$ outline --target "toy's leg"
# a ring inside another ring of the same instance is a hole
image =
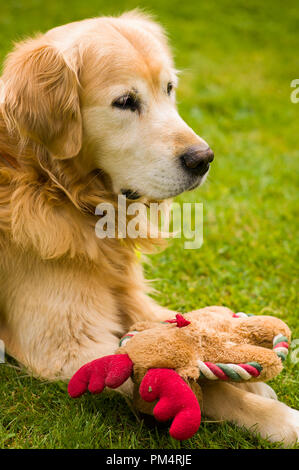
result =
[[[265,348],[248,344],[233,345],[224,345],[223,347],[213,351],[213,363],[227,365],[229,366],[227,370],[223,370],[226,375],[237,381],[258,379],[260,381],[267,381],[279,374],[282,369],[282,364],[281,359],[277,356],[275,352]],[[242,365],[242,369],[233,371],[235,369],[229,365],[237,365]],[[246,371],[248,372],[249,376],[247,376]],[[248,367],[248,363],[252,365]],[[245,370],[245,374],[243,373],[243,369]],[[252,379],[249,378],[251,374]],[[207,364],[210,364],[206,361]]]
[[[274,442],[282,441],[285,445],[291,445],[299,441],[299,411],[292,409],[281,403],[240,389],[231,384],[220,382],[208,382],[203,385],[203,413],[208,417],[217,420],[229,421],[247,429],[254,433],[259,433],[262,437],[270,440]]]
[[[233,329],[232,341],[234,341],[234,335],[240,342],[240,336],[245,342],[272,349],[273,347],[273,341],[276,336],[280,334],[287,338],[290,342],[291,334],[290,330],[288,327],[283,321],[275,317],[263,316],[255,316],[246,318],[234,319],[232,323]]]

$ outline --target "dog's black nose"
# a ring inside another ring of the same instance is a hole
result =
[[[200,146],[193,146],[188,148],[184,154],[180,158],[184,167],[194,174],[199,176],[203,176],[208,170],[210,165],[214,158],[214,154],[212,150],[208,147],[204,149]]]

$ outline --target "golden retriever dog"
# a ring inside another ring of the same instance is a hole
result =
[[[84,364],[96,358],[114,353],[121,337],[136,320],[172,318],[173,313],[160,306],[149,296],[136,248],[148,251],[155,241],[151,239],[115,238],[97,238],[94,227],[99,217],[94,212],[98,204],[104,202],[116,205],[117,195],[124,194],[129,200],[137,198],[146,205],[150,201],[163,201],[200,185],[206,177],[213,155],[207,143],[194,132],[179,116],[175,103],[176,74],[165,34],[160,26],[144,14],[134,11],[115,17],[94,18],[61,26],[18,44],[6,60],[1,80],[0,107],[0,234],[1,259],[0,336],[5,343],[6,351],[36,376],[51,380],[60,379],[67,380]],[[274,441],[283,441],[286,446],[299,439],[299,412],[275,400],[275,393],[266,385],[238,386],[222,383],[213,383],[204,387],[203,412],[214,420],[229,420]],[[131,393],[129,380],[123,388],[123,393]]]

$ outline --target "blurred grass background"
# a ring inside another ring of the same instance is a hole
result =
[[[203,188],[179,197],[179,201],[204,202],[204,244],[200,250],[184,250],[182,240],[174,240],[162,255],[151,256],[151,265],[146,267],[147,277],[158,279],[154,286],[159,290],[158,301],[173,309],[185,311],[211,304],[223,304],[235,310],[276,315],[289,323],[295,336],[299,338],[299,319],[297,302],[298,274],[298,143],[299,105],[290,102],[290,82],[299,76],[299,10],[297,1],[221,0],[198,1],[150,0],[145,3],[129,0],[114,0],[109,4],[101,0],[48,0],[0,0],[0,58],[2,62],[14,41],[61,24],[94,16],[119,13],[138,6],[152,13],[168,30],[178,68],[182,70],[178,95],[179,108],[183,117],[212,147],[216,156],[208,181]],[[254,448],[273,448],[278,447],[232,425],[223,423],[203,423],[198,434],[182,445],[169,437],[167,428],[152,426],[137,420],[120,396],[85,397],[73,402],[67,397],[65,383],[48,384],[29,377],[11,363],[0,366],[0,447],[15,448]],[[285,370],[273,383],[280,399],[299,410],[299,366],[288,361]]]

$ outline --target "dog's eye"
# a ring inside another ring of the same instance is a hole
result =
[[[132,94],[127,94],[113,101],[112,106],[115,107],[125,110],[129,110],[133,112],[138,111],[139,111],[140,107],[140,103],[137,97]]]
[[[170,95],[174,87],[172,82],[169,82],[167,85],[167,94]]]

